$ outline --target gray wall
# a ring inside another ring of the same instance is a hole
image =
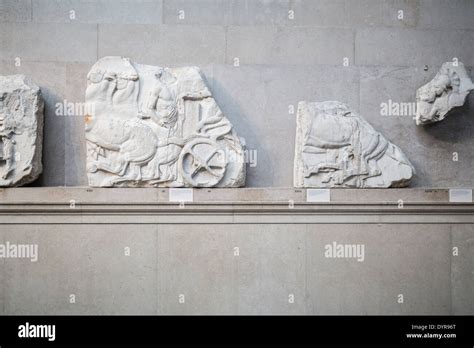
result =
[[[390,100],[397,102],[414,102],[416,89],[431,79],[442,63],[456,57],[468,67],[474,67],[474,2],[470,0],[322,0],[318,1],[302,0],[199,0],[195,1],[175,0],[86,1],[72,0],[0,0],[0,74],[24,73],[31,76],[42,88],[47,101],[44,147],[44,174],[35,186],[87,185],[85,173],[85,150],[82,118],[55,116],[55,103],[65,101],[82,102],[87,72],[98,58],[107,55],[123,55],[141,63],[168,66],[198,65],[202,68],[220,106],[234,124],[239,135],[246,138],[248,147],[258,152],[258,165],[248,170],[248,187],[279,187],[292,186],[295,114],[289,114],[289,105],[296,105],[299,100],[318,101],[334,99],[348,103],[406,153],[418,171],[412,186],[436,187],[473,186],[474,140],[474,95],[469,96],[467,103],[444,121],[431,127],[416,127],[411,116],[386,117],[380,116],[380,103]],[[459,152],[459,162],[452,162],[453,152]],[[403,10],[404,20],[397,20],[398,10]],[[76,19],[70,20],[70,10],[75,10]],[[239,68],[232,65],[236,56],[240,62]],[[294,11],[294,19],[288,19],[289,10]],[[21,58],[21,66],[15,66],[16,57]],[[180,10],[184,11],[184,19],[177,18]],[[342,66],[346,56],[350,66]]]
[[[28,259],[0,258],[0,314],[330,314],[474,314],[474,204],[448,204],[448,190],[400,189],[359,189],[331,190],[331,204],[309,204],[305,202],[305,190],[285,189],[217,189],[195,190],[195,203],[187,203],[183,208],[167,201],[168,189],[52,188],[0,188],[0,244],[38,244],[38,261],[33,263]],[[364,259],[325,257],[325,246],[331,243],[364,245]],[[404,199],[404,209],[398,208],[397,199]],[[68,297],[73,293],[77,301],[72,305]],[[185,303],[179,303],[180,294],[185,295]],[[288,206],[288,198],[294,201],[293,209]],[[125,248],[130,248],[130,256],[125,256]],[[294,303],[289,302],[289,295],[294,295]],[[399,303],[399,295],[403,295],[403,303]]]

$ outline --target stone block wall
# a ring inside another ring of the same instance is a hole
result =
[[[292,187],[296,107],[299,100],[315,101],[338,100],[349,104],[390,140],[401,147],[418,171],[412,187],[470,187],[474,185],[473,167],[474,159],[474,96],[468,97],[466,104],[442,122],[428,127],[416,127],[412,115],[381,116],[381,103],[415,103],[415,90],[431,79],[442,64],[455,58],[463,62],[474,78],[474,2],[470,0],[228,0],[133,0],[125,1],[99,0],[95,1],[67,0],[0,0],[0,75],[22,73],[30,76],[42,87],[46,101],[46,116],[44,146],[44,173],[34,186],[86,186],[85,141],[83,131],[83,117],[58,115],[57,104],[84,102],[87,72],[99,57],[110,55],[127,56],[140,63],[167,66],[197,65],[201,67],[218,103],[245,141],[253,159],[248,168],[247,187]],[[453,161],[453,152],[458,153],[458,161]]]

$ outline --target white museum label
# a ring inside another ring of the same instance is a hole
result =
[[[191,188],[170,188],[169,191],[169,201],[172,202],[193,202],[193,189]]]
[[[330,189],[308,189],[307,188],[306,193],[307,202],[330,202]]]
[[[449,202],[464,203],[471,203],[473,202],[472,189],[450,189],[449,192]]]

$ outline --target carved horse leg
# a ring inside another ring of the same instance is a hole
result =
[[[106,163],[96,162],[94,165],[96,169],[96,170],[100,170],[104,171],[121,176],[123,176],[125,173],[129,165],[129,161],[122,160],[117,164],[119,165],[114,166],[110,163]]]
[[[142,166],[137,164],[131,163],[130,162],[128,166],[130,169],[129,174],[126,176],[121,175],[120,177],[114,178],[111,180],[111,184],[112,184],[129,181],[140,181],[142,177],[141,171],[142,167]]]
[[[9,175],[13,170],[13,162],[12,158],[7,158],[5,162],[5,171],[3,175],[2,174],[2,179],[6,180]]]

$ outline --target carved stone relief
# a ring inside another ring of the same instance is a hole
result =
[[[106,57],[99,60],[92,68],[88,75],[88,86],[86,92],[86,104],[91,112],[86,117],[87,165],[89,185],[108,187],[114,186],[123,187],[148,186],[159,187],[239,187],[245,184],[244,148],[232,125],[219,108],[206,85],[197,67],[167,68],[136,64],[124,57]]]
[[[0,76],[0,187],[19,186],[30,183],[36,179],[42,171],[41,154],[42,156],[43,116],[44,104],[39,87],[23,75],[12,75],[10,76]]]
[[[358,114],[352,111],[345,104],[335,101],[323,102],[300,102],[298,106],[294,172],[294,187],[339,187],[372,188],[403,187],[408,185],[415,172],[414,168],[400,149],[389,141]]]
[[[458,107],[463,105],[467,96],[474,86],[465,69],[463,63],[459,62],[448,62],[443,64],[440,70],[432,80],[418,89],[416,94],[417,104],[416,125],[422,125],[437,122],[443,120],[451,109]]]

